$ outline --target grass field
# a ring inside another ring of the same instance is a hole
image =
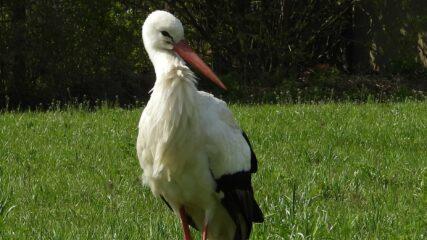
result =
[[[255,226],[252,239],[427,239],[427,102],[408,102],[383,104],[348,104],[231,106],[234,114],[251,139],[259,160],[259,170],[253,180],[257,198],[265,214],[265,224]],[[139,179],[141,172],[135,151],[137,124],[142,109],[129,110],[101,108],[92,112],[76,109],[44,112],[4,113],[0,114],[0,239],[180,239],[182,235],[178,220],[159,199],[155,199],[147,188],[142,186]]]

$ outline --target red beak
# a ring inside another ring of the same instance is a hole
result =
[[[192,66],[198,70],[205,76],[221,88],[225,90],[228,90],[225,86],[212,70],[207,64],[203,62],[203,61],[191,48],[184,40],[181,41],[173,45],[173,50],[183,59]]]

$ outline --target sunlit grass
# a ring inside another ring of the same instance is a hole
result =
[[[424,239],[427,235],[427,102],[409,102],[392,104],[372,104],[278,105],[231,106],[235,116],[249,136],[259,160],[259,171],[254,178],[256,196],[265,214],[265,223],[254,227],[253,239]],[[71,108],[63,111],[8,113],[0,114],[0,239],[181,239],[181,233],[178,220],[159,199],[155,199],[149,190],[141,185],[139,178],[141,172],[135,152],[136,128],[141,109],[128,110],[104,108],[91,112]]]

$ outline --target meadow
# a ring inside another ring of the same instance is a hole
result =
[[[259,161],[259,170],[253,179],[257,199],[265,215],[265,222],[254,227],[252,239],[427,239],[427,101],[399,103],[368,103],[362,104],[344,103],[280,105],[231,105],[232,111],[251,140]],[[181,239],[182,234],[178,220],[160,200],[153,197],[149,189],[141,184],[140,177],[142,172],[136,157],[135,148],[138,121],[142,109],[101,108],[91,111],[77,107],[43,112],[3,112],[0,116],[0,239]]]

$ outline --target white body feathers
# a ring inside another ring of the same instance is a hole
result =
[[[181,208],[190,217],[189,222],[200,230],[207,225],[208,240],[227,240],[236,237],[248,239],[253,223],[262,221],[262,213],[254,199],[249,175],[256,170],[256,159],[249,145],[224,102],[205,92],[197,91],[194,76],[181,57],[195,66],[206,76],[219,86],[225,88],[223,84],[203,61],[184,43],[184,31],[181,22],[170,13],[163,11],[155,11],[146,18],[142,29],[144,45],[156,71],[156,82],[149,101],[142,114],[139,124],[139,130],[137,142],[137,153],[143,172],[143,180],[151,189],[154,194],[163,198],[178,215]],[[254,160],[254,166],[250,166]],[[241,181],[243,185],[237,185]]]
[[[155,195],[162,195],[177,214],[180,207],[184,206],[187,212],[193,219],[197,227],[201,229],[206,220],[211,227],[208,232],[211,239],[232,239],[235,228],[235,224],[220,203],[223,194],[215,192],[215,180],[223,175],[251,169],[250,149],[232,115],[224,102],[205,92],[197,91],[193,74],[180,58],[176,57],[163,66],[172,66],[159,72],[151,97],[142,114],[139,124],[139,132],[137,142],[137,152],[143,172],[143,179]]]

